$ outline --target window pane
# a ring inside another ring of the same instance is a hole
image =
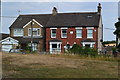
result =
[[[83,31],[81,30],[77,30],[76,29],[77,33],[81,33]]]
[[[52,44],[52,48],[57,48],[57,44]]]
[[[31,29],[30,27],[28,35],[29,33],[29,35],[33,34],[33,36],[38,36],[40,33],[40,29],[36,28]],[[32,34],[31,32],[32,29]]]
[[[65,38],[67,37],[67,30],[66,29],[62,29],[62,37]]]
[[[92,33],[92,30],[88,30],[88,33]]]
[[[14,29],[14,36],[23,36],[23,32],[22,29]]]
[[[56,29],[52,29],[51,37],[56,37]]]
[[[33,31],[32,33],[33,35],[37,35],[37,31]]]
[[[40,35],[40,29],[38,29],[38,35]]]
[[[29,29],[29,35],[31,35],[31,29]]]
[[[87,32],[87,36],[88,38],[92,38],[93,36],[93,30],[88,29]]]
[[[77,38],[81,38],[82,36],[82,31],[83,30],[80,29],[76,30],[76,36]]]

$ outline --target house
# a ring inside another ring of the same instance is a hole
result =
[[[10,27],[9,30],[10,28],[10,37],[14,38],[14,39],[18,40],[21,47],[23,49],[24,49],[26,45],[27,46],[31,47],[32,45],[32,50],[35,51],[44,51],[44,46],[45,48],[44,41],[45,36],[44,33],[45,35],[43,27],[43,25],[47,22],[44,20],[48,19],[49,15],[48,14],[48,18],[46,15],[20,15]],[[42,22],[42,26],[41,24]]]
[[[94,48],[99,50],[97,51],[101,51],[102,50],[102,46],[101,42],[103,38],[103,29],[101,11],[101,4],[99,3],[97,12],[88,12],[70,13],[58,13],[57,8],[55,7],[53,8],[52,13],[53,14],[35,14],[23,15],[19,15],[18,17],[13,23],[10,27],[10,36],[9,38],[16,40],[21,47],[22,48],[24,48],[26,46],[31,46],[33,51],[45,51],[53,53],[54,52],[59,52],[57,53],[64,52],[69,46],[70,48],[75,44],[77,44],[81,46],[93,47]]]
[[[11,49],[16,47],[17,45],[18,47],[18,41],[10,37],[9,38],[9,34],[1,33],[0,36],[1,34],[0,38],[1,36],[0,41],[0,51],[2,51],[9,52],[10,50]]]
[[[51,17],[45,27],[46,35],[46,51],[52,53],[56,52],[61,53],[59,52],[64,52],[69,48],[73,48],[71,47],[75,44],[77,44],[82,47],[91,47],[97,49],[98,49],[99,52],[102,51],[102,45],[101,41],[103,40],[103,27],[102,23],[101,8],[101,4],[99,3],[98,7],[98,11],[96,12],[88,12],[72,13],[58,13],[57,9],[54,6],[53,11],[53,12]]]

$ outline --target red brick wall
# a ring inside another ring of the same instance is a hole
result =
[[[62,52],[64,52],[64,47],[67,43],[67,41],[70,45],[71,47],[74,43],[75,42],[77,42],[75,43],[79,45],[82,46],[81,42],[82,40],[87,38],[87,30],[84,26],[84,28],[81,29],[83,29],[82,32],[82,38],[76,38],[76,29],[73,27],[69,28],[67,30],[67,38],[61,38],[61,28],[57,28],[56,31],[56,38],[51,38],[51,29],[50,28],[46,28],[46,51],[49,51],[49,46],[50,48],[49,41],[50,40],[56,39],[61,40],[62,40],[62,44],[61,49],[62,47]],[[94,28],[93,32],[94,36],[93,34],[93,40],[97,41],[97,40],[98,29],[96,28]],[[97,48],[97,42],[96,42],[94,46],[94,48]],[[70,31],[73,31],[73,34],[70,34]],[[95,29],[96,31],[97,32],[94,31]]]

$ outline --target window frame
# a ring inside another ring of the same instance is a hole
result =
[[[36,36],[40,36],[41,35],[40,28],[33,28],[33,29],[37,29],[36,32],[37,30],[37,35],[33,35],[33,37]],[[28,36],[31,36],[31,30],[30,29],[32,28],[28,28]],[[34,31],[36,30],[32,30]]]
[[[57,35],[57,33],[55,37],[53,36],[52,35],[53,34],[52,31],[55,30],[56,32],[57,28],[51,28],[51,39],[52,38],[56,38]]]
[[[61,38],[67,38],[67,28],[61,28],[61,34]],[[63,37],[63,32],[62,31],[65,30],[66,30],[66,37]]]
[[[82,37],[82,29],[76,29],[76,38],[83,38]],[[80,30],[81,32],[81,33],[77,33],[77,30]],[[81,34],[81,36],[79,36],[81,37],[77,36],[77,34]]]
[[[23,36],[23,29],[14,29],[13,32],[14,30],[13,35],[16,36]],[[18,30],[20,30],[20,33],[18,33]]]
[[[88,29],[87,28],[87,38],[93,38],[93,29]],[[92,33],[88,33],[90,31],[88,30],[92,30]],[[88,36],[90,34],[92,34],[92,36]]]

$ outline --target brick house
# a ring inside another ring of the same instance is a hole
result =
[[[45,15],[41,16],[29,15],[20,15],[10,27],[9,30],[10,28],[10,37],[14,38],[14,39],[18,40],[21,47],[22,48],[24,48],[26,46],[31,46],[31,42],[32,44],[32,50],[35,51],[44,51],[45,47],[44,49],[45,45],[44,47],[44,30],[42,25],[37,21],[43,21],[41,20],[37,20],[41,18],[39,17],[43,17]],[[44,19],[47,17],[42,18]]]
[[[10,27],[10,37],[20,42],[18,43],[23,47],[27,45],[31,46],[30,45],[30,43],[32,43],[32,47],[34,51],[44,51],[51,52],[51,53],[55,51],[56,52],[63,52],[67,49],[68,45],[71,47],[75,44],[77,44],[81,46],[85,46],[92,47],[98,49],[98,51],[101,51],[102,49],[102,45],[100,41],[103,39],[103,31],[102,33],[103,28],[102,21],[101,10],[101,6],[99,3],[98,7],[98,11],[96,12],[89,12],[71,13],[58,13],[56,8],[54,7],[52,11],[52,14],[39,14],[23,15],[19,15],[18,17],[13,23]]]
[[[56,8],[53,9],[53,14],[52,12],[53,16],[48,20],[50,21],[46,24],[45,28],[46,34],[46,51],[53,53],[54,52],[64,52],[69,46],[70,48],[75,44],[77,44],[82,47],[83,46],[89,47],[93,47],[94,48],[99,50],[97,51],[102,51],[102,45],[101,41],[103,40],[103,28],[102,21],[101,10],[101,6],[99,3],[98,7],[98,11],[96,12],[89,12],[73,13],[58,13]]]

